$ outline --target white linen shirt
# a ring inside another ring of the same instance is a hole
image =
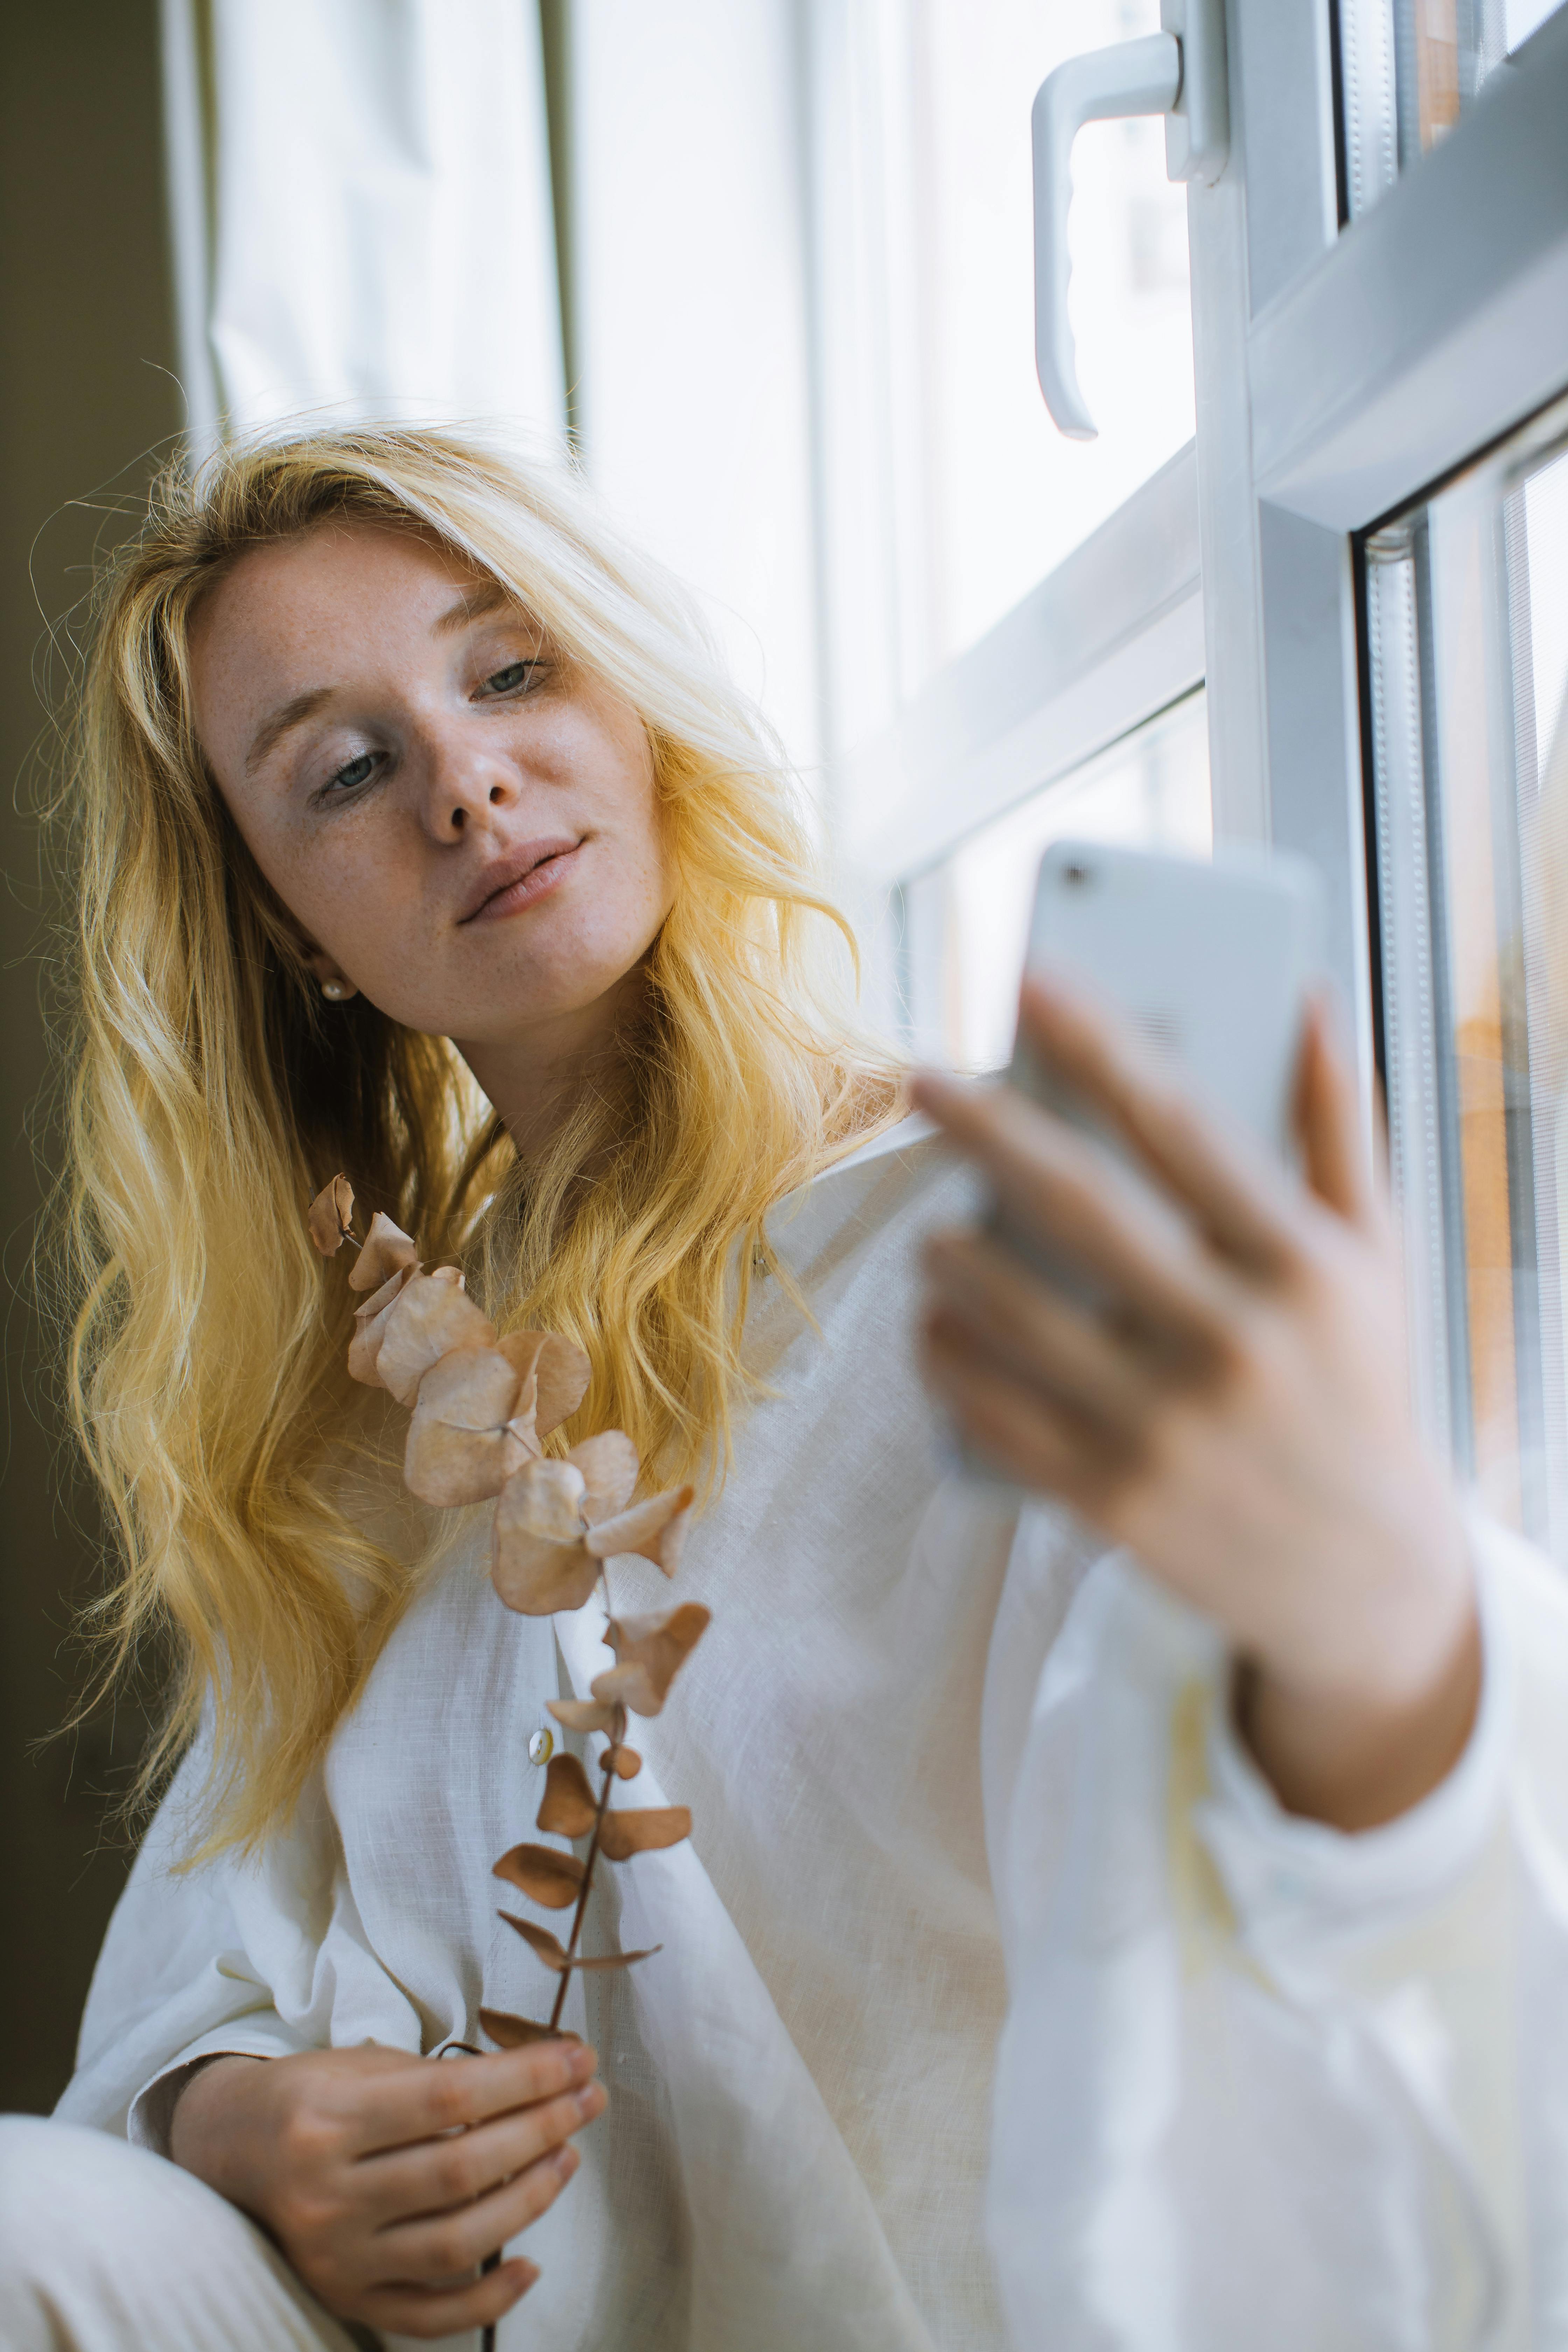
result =
[[[500,2331],[515,2352],[1251,2352],[1568,2342],[1568,1618],[1554,1573],[1512,1540],[1478,1525],[1487,1663],[1482,1716],[1458,1770],[1405,1820],[1354,1838],[1284,1816],[1228,1731],[1224,1647],[1209,1627],[1061,1517],[963,1477],[918,1391],[910,1349],[920,1241],[972,1207],[970,1181],[910,1120],[780,1205],[769,1232],[810,1302],[814,1325],[765,1279],[747,1319],[747,1358],[768,1386],[742,1425],[732,1474],[693,1530],[673,1592],[647,1561],[610,1564],[617,1612],[699,1598],[714,1617],[660,1716],[635,1730],[646,1769],[621,1801],[691,1805],[690,1842],[604,1873],[587,1948],[663,1947],[633,1970],[574,1980],[566,2019],[595,2040],[610,2099],[570,2189],[524,2241],[543,2274]],[[597,1603],[551,1622],[505,1612],[488,1582],[488,1508],[427,1574],[292,1822],[259,1855],[174,1874],[205,1766],[194,1752],[151,1828],[105,1941],[62,2114],[160,2148],[182,2070],[214,2050],[274,2054],[371,2040],[420,2053],[479,2040],[480,2003],[544,2017],[554,1982],[496,1911],[525,1906],[489,1873],[531,1827],[543,1777],[527,1753],[551,1696],[581,1694],[607,1660]]]

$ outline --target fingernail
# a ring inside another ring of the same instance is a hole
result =
[[[596,2053],[590,2047],[585,2045],[573,2048],[570,2062],[570,2077],[573,2082],[582,2082],[594,2073],[596,2066]]]
[[[578,2094],[575,2103],[579,2113],[586,2120],[591,2120],[602,2111],[605,2104],[605,2095],[602,2086],[595,2083],[588,2086]]]
[[[569,2179],[578,2167],[580,2159],[575,2150],[571,2146],[564,2146],[556,2152],[553,2158],[554,2166],[563,2179]]]
[[[541,2274],[538,2266],[525,2260],[519,2260],[508,2265],[509,2275],[519,2294],[525,2293],[537,2282]]]

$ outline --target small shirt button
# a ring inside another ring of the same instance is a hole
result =
[[[541,1728],[532,1733],[528,1745],[528,1753],[531,1762],[538,1767],[548,1763],[554,1751],[555,1743],[553,1734],[548,1728]]]

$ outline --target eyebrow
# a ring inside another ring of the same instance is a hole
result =
[[[259,727],[246,755],[245,769],[247,775],[253,773],[264,761],[283,736],[312,717],[331,698],[332,688],[323,686],[301,693],[271,712]]]
[[[500,583],[492,580],[464,593],[434,624],[432,635],[438,637],[450,634],[504,607],[513,604],[515,600]]]

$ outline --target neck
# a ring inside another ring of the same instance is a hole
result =
[[[601,1091],[621,1065],[623,1038],[642,992],[642,973],[638,971],[626,974],[605,996],[584,1007],[549,1018],[515,1038],[482,1043],[455,1042],[523,1160],[542,1155],[591,1087]]]

